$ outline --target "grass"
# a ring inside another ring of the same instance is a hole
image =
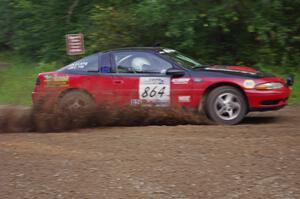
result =
[[[2,52],[0,55],[0,62],[7,63],[8,65],[4,67],[0,68],[0,104],[11,104],[30,105],[32,104],[31,97],[31,93],[34,87],[36,79],[38,73],[42,72],[54,70],[61,65],[55,63],[47,64],[34,62],[34,61],[19,55],[16,55],[10,52]],[[286,68],[272,67],[265,67],[259,66],[267,71],[271,72],[282,77],[286,78],[287,74],[294,73],[296,77],[296,81],[293,87],[293,92],[290,98],[290,103],[300,102],[300,71],[299,69],[292,71],[287,70]]]
[[[0,104],[11,104],[30,105],[32,104],[31,97],[31,93],[34,87],[37,75],[39,73],[43,71],[49,71],[54,70],[53,64],[49,65],[42,63],[37,63],[31,60],[18,55],[15,55],[9,52],[2,52],[0,55],[0,63],[6,63],[7,65],[2,66],[0,69]]]

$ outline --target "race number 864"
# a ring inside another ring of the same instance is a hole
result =
[[[157,86],[156,86],[152,88],[149,86],[148,86],[144,88],[144,91],[143,91],[141,96],[144,98],[149,98],[147,97],[155,98],[157,97],[162,98],[164,96],[166,88],[165,86],[163,87],[158,88]]]

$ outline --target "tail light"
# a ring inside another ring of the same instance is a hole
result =
[[[41,82],[40,78],[37,78],[36,81],[35,85],[40,85],[41,83]]]

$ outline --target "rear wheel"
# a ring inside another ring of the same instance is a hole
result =
[[[246,100],[243,94],[237,89],[233,87],[229,86],[221,86],[211,91],[208,95],[205,106],[206,112],[209,118],[215,122],[221,124],[226,124],[231,125],[236,124],[242,121],[244,118],[247,112],[247,105]]]
[[[58,106],[59,110],[64,111],[65,111],[71,114],[75,114],[82,113],[82,111],[88,111],[92,109],[95,105],[94,100],[87,94],[81,91],[71,91],[62,96],[58,103]]]
[[[93,114],[96,109],[95,108],[95,103],[91,96],[90,96],[84,92],[80,91],[71,91],[62,96],[58,103],[58,106],[57,115],[60,119],[59,118],[60,123],[70,129],[71,128],[85,127],[88,123],[92,122]]]

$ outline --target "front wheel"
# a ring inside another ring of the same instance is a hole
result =
[[[222,124],[232,125],[237,124],[243,120],[247,112],[247,103],[245,98],[243,94],[237,89],[233,87],[229,86],[222,86],[217,88],[210,92],[208,96],[206,101],[205,108],[207,114],[210,119],[217,123]]]

